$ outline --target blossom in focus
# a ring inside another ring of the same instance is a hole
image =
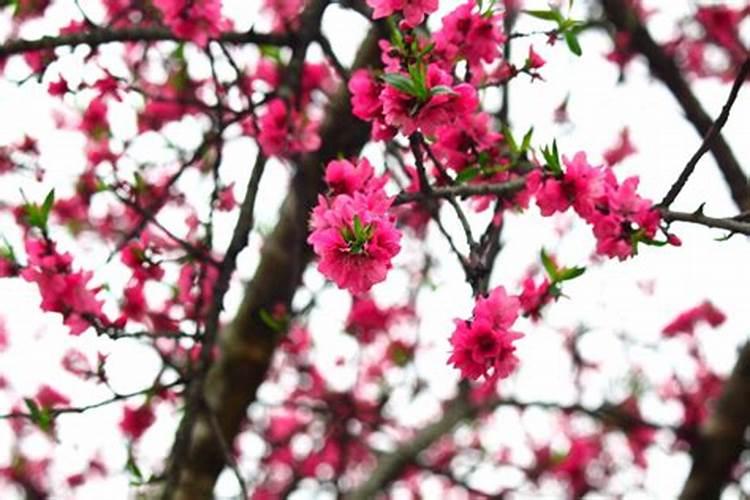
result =
[[[326,179],[332,181],[331,188],[345,189],[360,188],[348,194],[339,194],[329,198],[321,196],[311,216],[311,233],[308,240],[319,259],[318,270],[339,286],[355,294],[365,293],[375,284],[384,280],[388,271],[392,267],[391,260],[399,251],[401,233],[395,228],[395,218],[389,211],[392,200],[386,196],[382,188],[383,180],[373,177],[370,165],[363,160],[355,166],[338,162],[331,162],[327,168]]]
[[[487,297],[478,299],[475,305],[472,320],[455,320],[456,327],[450,339],[453,350],[447,362],[461,371],[463,377],[475,380],[483,376],[489,381],[507,377],[514,371],[518,363],[513,342],[523,336],[521,333],[509,330],[519,315],[520,304],[518,298],[507,295],[503,287],[497,287]]]

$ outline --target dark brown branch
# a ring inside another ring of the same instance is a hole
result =
[[[711,129],[713,122],[691,90],[675,61],[654,40],[625,0],[601,0],[606,16],[618,30],[629,34],[631,47],[635,51],[644,55],[653,74],[665,84],[683,109],[688,120],[702,137],[706,137]],[[726,141],[718,132],[710,145],[710,150],[715,159],[730,190],[735,203],[743,210],[750,210],[750,189],[747,178],[740,164]]]
[[[138,396],[154,393],[164,389],[169,389],[185,383],[181,378],[171,383],[162,385],[158,382],[147,388],[129,393],[117,393],[107,399],[92,404],[75,407],[55,407],[49,408],[49,413],[52,418],[65,414],[79,414]],[[0,420],[17,419],[23,419],[32,420],[32,414],[24,412],[13,412],[5,414],[0,414]]]
[[[201,359],[197,375],[190,385],[183,419],[178,430],[167,471],[167,481],[164,493],[164,498],[170,498],[173,487],[177,484],[192,437],[192,428],[201,411],[204,390],[205,376],[210,366],[219,330],[219,319],[223,306],[224,297],[229,287],[231,277],[236,267],[238,254],[245,248],[254,223],[254,212],[256,196],[267,159],[263,154],[259,152],[249,180],[245,197],[242,203],[232,238],[222,261],[213,291],[212,300],[207,316],[201,351]]]
[[[234,319],[222,332],[219,338],[219,356],[207,373],[203,395],[207,407],[214,412],[225,441],[232,444],[240,429],[248,407],[264,379],[280,334],[262,320],[262,311],[270,311],[280,305],[289,307],[311,254],[306,243],[309,213],[325,186],[322,178],[324,164],[340,155],[347,157],[356,155],[369,138],[369,126],[353,117],[346,88],[342,87],[329,105],[321,131],[321,149],[301,158],[288,195],[281,208],[279,221],[273,232],[266,238],[254,277],[248,285],[242,302]],[[205,412],[197,415],[191,429],[190,447],[185,450],[179,479],[171,496],[175,499],[211,499],[216,478],[226,465],[225,456]],[[379,57],[377,41],[385,33],[379,26],[369,34],[355,62],[355,67],[377,65]]]
[[[346,496],[347,500],[365,500],[373,498],[404,472],[405,467],[417,461],[420,453],[428,448],[440,438],[453,430],[460,422],[474,417],[477,413],[503,406],[515,407],[521,410],[529,408],[540,408],[570,414],[583,414],[595,419],[604,425],[626,431],[639,427],[675,431],[676,429],[670,426],[644,420],[633,415],[616,406],[606,404],[597,408],[589,408],[579,404],[565,405],[556,402],[534,401],[526,402],[513,399],[498,399],[490,400],[478,406],[471,404],[467,395],[469,390],[466,385],[462,385],[458,397],[450,401],[439,420],[422,429],[410,440],[381,458],[375,470],[371,473],[366,481]]]
[[[60,47],[74,47],[80,45],[86,45],[92,47],[115,42],[139,42],[180,41],[169,29],[162,27],[133,27],[131,28],[109,29],[100,29],[78,33],[56,36],[47,36],[34,40],[10,40],[0,45],[0,58],[38,50],[53,49]],[[284,45],[290,45],[296,39],[291,35],[283,35],[258,33],[251,30],[247,32],[231,32],[220,35],[217,40],[224,43],[233,44]]]
[[[672,211],[666,210],[662,210],[662,215],[665,221],[670,222],[676,221],[693,223],[703,225],[708,227],[727,230],[734,233],[750,235],[750,223],[738,219],[733,217],[727,218],[717,218],[705,216],[700,212],[689,213]]]
[[[367,480],[346,496],[346,500],[369,500],[375,498],[377,493],[381,492],[392,482],[399,477],[406,467],[415,462],[419,454],[453,429],[459,423],[475,414],[477,408],[471,404],[467,396],[468,392],[463,387],[458,397],[450,401],[439,420],[421,429],[412,439],[402,444],[395,450],[381,457],[374,471],[370,473]]]
[[[524,187],[526,181],[522,178],[518,178],[504,183],[480,184],[467,184],[444,187],[433,187],[428,193],[420,192],[403,192],[397,195],[392,205],[399,205],[422,200],[426,198],[442,198],[446,199],[455,198],[463,198],[473,196],[489,195],[504,196],[512,195]]]
[[[709,150],[715,139],[720,133],[727,121],[731,110],[738,96],[740,89],[747,79],[750,74],[750,58],[748,58],[739,70],[726,102],[718,118],[711,126],[702,143],[699,148],[690,159],[684,168],[677,180],[670,189],[667,194],[659,205],[667,209],[670,206],[684,186],[698,163],[705,153]]]
[[[718,499],[724,487],[731,478],[731,471],[744,447],[744,434],[750,422],[750,407],[747,403],[750,398],[750,346],[745,346],[715,408],[706,425],[702,428],[698,441],[691,451],[693,462],[690,473],[680,496],[682,500],[705,500]],[[654,75],[664,82],[683,108],[688,119],[703,137],[707,137],[713,125],[711,119],[693,94],[675,62],[651,37],[624,0],[601,0],[606,15],[618,30],[629,33],[632,48],[645,56]],[[739,210],[743,212],[750,210],[750,190],[746,176],[735,156],[721,134],[717,132],[710,145],[710,149],[721,171]],[[704,218],[701,213],[702,223],[712,222],[717,227],[733,230],[727,226],[728,220]],[[693,223],[698,214],[682,214],[686,220]]]
[[[741,351],[737,362],[730,376],[726,382],[712,414],[700,430],[698,441],[691,451],[692,465],[690,473],[680,496],[680,500],[718,500],[726,484],[732,479],[731,474],[745,446],[745,434],[750,421],[750,348],[750,344],[746,344]]]

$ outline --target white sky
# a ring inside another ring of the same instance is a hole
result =
[[[708,298],[728,314],[728,321],[717,331],[699,331],[713,365],[725,373],[732,367],[736,343],[747,338],[750,310],[746,304],[750,267],[743,265],[748,251],[747,239],[738,236],[722,243],[713,240],[722,233],[704,228],[674,225],[683,242],[682,248],[643,248],[636,259],[590,267],[584,276],[564,287],[569,298],[549,308],[542,324],[533,326],[525,320],[517,327],[528,335],[518,343],[522,369],[507,385],[526,399],[565,400],[573,395],[564,380],[568,372],[559,352],[560,337],[555,329],[584,323],[594,330],[584,343],[589,354],[606,362],[607,382],[626,375],[629,367],[624,356],[609,352],[614,333],[624,331],[646,341],[658,340],[660,329],[678,313]],[[617,85],[617,70],[602,57],[611,45],[601,33],[588,33],[580,39],[585,53],[580,59],[568,53],[562,43],[552,49],[535,38],[537,51],[549,62],[541,71],[547,81],[531,84],[522,77],[512,85],[511,118],[518,135],[534,125],[535,145],[545,145],[556,136],[561,152],[588,151],[591,161],[599,161],[601,153],[612,144],[622,126],[628,126],[639,153],[616,168],[619,179],[637,173],[641,178],[641,192],[658,201],[701,141],[667,90],[649,77],[642,60],[629,66],[626,85]],[[11,349],[0,357],[0,371],[20,394],[32,395],[40,382],[49,382],[74,396],[73,405],[105,399],[109,394],[57,373],[60,355],[72,344],[92,354],[98,349],[111,354],[108,369],[114,387],[124,392],[147,387],[158,367],[158,358],[134,342],[96,339],[91,332],[76,339],[65,334],[57,317],[40,313],[34,286],[13,279],[0,285],[0,316],[5,317],[11,336]],[[32,83],[19,87],[0,81],[0,145],[27,133],[42,138],[43,161],[49,173],[45,186],[24,186],[30,199],[40,198],[52,186],[65,186],[82,164],[81,141],[56,130],[48,117],[50,104],[43,87]],[[441,259],[434,277],[438,288],[421,294],[418,305],[422,318],[420,336],[437,344],[417,358],[417,370],[430,376],[435,393],[447,396],[455,389],[456,374],[445,365],[453,317],[465,317],[473,305],[461,271],[435,230],[428,237]],[[553,222],[531,214],[508,217],[504,247],[492,282],[513,291],[542,246],[555,250],[564,265],[585,265],[595,245],[587,227],[577,227],[565,241],[557,242]],[[60,443],[55,446],[57,478],[79,470],[94,449],[106,449],[105,460],[115,472],[126,460],[122,439],[112,430],[120,416],[120,408],[107,408],[59,420]],[[321,366],[332,366],[334,357],[353,354],[353,341],[339,332],[347,312],[347,296],[330,287],[320,296],[320,307],[310,318]],[[705,201],[707,215],[731,215],[735,209],[710,155],[706,155],[674,206],[689,212]],[[360,18],[333,5],[322,23],[341,59],[349,62],[367,24]],[[675,496],[687,472],[688,460],[652,452],[647,485],[658,499]],[[745,118],[750,110],[750,92],[743,88],[724,134],[740,160],[750,157],[750,123]],[[258,207],[259,227],[271,227],[287,173],[284,166],[271,164],[263,181]],[[138,460],[145,471],[171,443],[175,421],[167,416],[144,435]],[[76,499],[128,499],[127,478],[120,476],[78,489]],[[717,115],[729,89],[715,81],[699,82],[693,87],[711,116]],[[102,266],[108,252],[95,247],[86,249],[86,264],[115,287],[128,278],[111,266]],[[224,172],[246,171],[255,151],[249,140],[228,147]],[[663,38],[684,2],[645,2],[660,9],[653,21],[656,34]],[[388,281],[374,288],[375,296],[384,303],[396,302],[403,294],[404,273],[394,272]],[[255,15],[244,0],[225,0],[225,13],[238,17],[237,28],[246,29]],[[570,91],[571,126],[559,127],[551,122],[552,111]],[[638,360],[649,375],[665,377],[664,361],[640,352]],[[420,420],[435,409],[421,402],[410,405],[405,418]],[[250,277],[258,254],[245,251],[240,262],[240,276]],[[52,7],[61,25],[74,9],[71,1],[64,0]],[[13,183],[0,184],[0,200],[17,200],[18,186]],[[196,143],[188,125],[170,131],[181,143]],[[596,405],[607,386],[594,387],[586,403]],[[16,236],[8,217],[0,217],[0,233]],[[223,476],[219,490],[229,494],[235,490],[232,478]],[[683,363],[678,345],[670,345],[670,363]],[[306,282],[315,289],[323,283],[315,271],[307,273]],[[525,41],[519,41],[514,50],[516,62],[525,58]],[[645,295],[638,284],[655,280],[654,295]],[[235,287],[228,296],[229,311],[238,303],[240,291]],[[8,428],[0,423],[0,444],[10,439]],[[0,414],[8,410],[9,398],[0,393]],[[143,143],[143,155],[155,155],[154,143]],[[83,2],[83,7],[96,19],[95,2]],[[367,148],[369,159],[379,161],[378,147]],[[655,413],[669,417],[669,411],[653,403]],[[0,464],[6,463],[8,450],[0,445]],[[249,247],[256,251],[261,240],[255,234]],[[222,221],[227,242],[231,217]],[[48,446],[40,443],[27,444],[32,452]],[[75,72],[75,63],[68,61],[66,71]],[[444,13],[456,2],[442,2]],[[125,119],[118,126],[127,134]]]

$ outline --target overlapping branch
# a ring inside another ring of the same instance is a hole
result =
[[[49,50],[61,47],[72,47],[83,45],[93,47],[116,42],[140,42],[181,41],[178,37],[167,28],[154,26],[152,27],[102,28],[83,32],[56,36],[46,36],[33,40],[10,40],[0,44],[0,58],[41,50]],[[229,32],[221,34],[217,40],[223,43],[240,45],[245,44],[284,46],[292,45],[297,38],[292,34],[279,34],[259,33],[251,30],[246,32]]]
[[[703,500],[718,499],[724,487],[731,478],[731,472],[745,446],[744,436],[750,422],[750,407],[746,404],[750,396],[750,345],[746,345],[742,350],[732,373],[725,384],[718,402],[706,424],[701,429],[698,441],[691,451],[692,467],[680,497],[683,500]],[[694,156],[696,164],[703,147],[709,147],[727,183],[735,203],[743,214],[750,209],[750,190],[747,177],[726,141],[718,131],[722,124],[714,124],[690,89],[674,60],[656,43],[625,0],[602,0],[605,14],[618,30],[629,33],[631,47],[646,57],[653,74],[665,84],[681,105],[688,119],[704,138],[704,144]],[[695,222],[736,232],[747,234],[747,225],[740,216],[726,219],[717,219],[706,217],[699,211],[692,214],[664,212],[665,219]],[[745,62],[739,73],[728,102],[731,108],[732,95],[739,91],[739,86],[746,81],[749,63]],[[673,189],[675,197],[681,188],[679,179]],[[689,168],[685,168],[681,177],[689,176]],[[728,115],[728,109],[726,105],[722,115]],[[669,194],[665,201],[670,202]]]
[[[683,109],[688,120],[702,137],[708,137],[714,122],[693,93],[674,59],[652,38],[649,32],[629,6],[627,0],[601,0],[605,15],[618,30],[629,34],[630,45],[631,49],[645,56],[653,75],[663,82],[673,95]],[[717,132],[708,146],[731,192],[732,197],[741,210],[750,210],[750,188],[746,174],[722,134]]]
[[[210,411],[199,413],[191,426],[190,445],[185,451],[178,480],[169,495],[173,499],[210,499],[216,479],[226,465],[225,454],[215,436],[217,422],[225,443],[232,443],[245,419],[247,409],[264,378],[279,338],[279,332],[262,320],[263,314],[280,306],[289,306],[311,256],[306,243],[308,217],[318,195],[324,188],[322,177],[323,165],[340,154],[354,156],[369,139],[369,126],[352,116],[347,90],[343,86],[329,104],[321,132],[321,149],[301,158],[288,195],[282,205],[279,221],[274,230],[265,240],[257,270],[245,293],[237,314],[218,339],[219,355],[207,373],[203,391],[204,403]],[[355,67],[378,65],[377,39],[382,35],[379,25],[370,32],[357,57]],[[212,413],[215,417],[216,423],[207,417]]]

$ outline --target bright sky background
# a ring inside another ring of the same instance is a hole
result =
[[[750,312],[746,302],[750,272],[747,239],[738,236],[724,242],[714,241],[722,232],[677,224],[673,227],[684,243],[681,248],[643,248],[637,257],[624,263],[613,261],[590,267],[584,276],[565,286],[568,298],[549,308],[540,326],[523,321],[516,328],[529,334],[518,343],[522,369],[506,386],[529,400],[557,400],[564,402],[573,395],[564,381],[569,370],[560,355],[560,328],[585,324],[593,330],[584,343],[593,358],[602,360],[613,381],[630,369],[624,356],[607,351],[615,334],[622,331],[645,341],[658,341],[661,328],[681,311],[709,298],[728,314],[728,321],[717,331],[699,332],[714,366],[727,373],[733,364],[735,345],[747,337]],[[535,145],[544,145],[557,138],[561,153],[587,152],[592,162],[600,162],[602,152],[614,143],[621,128],[628,125],[639,153],[616,168],[619,180],[636,173],[641,176],[641,192],[656,201],[662,197],[701,141],[667,90],[649,77],[646,66],[639,60],[628,68],[626,85],[617,85],[618,71],[602,57],[611,45],[602,32],[582,36],[583,56],[576,59],[562,44],[549,48],[540,37],[533,39],[536,49],[548,62],[542,71],[546,81],[531,84],[521,77],[511,87],[511,119],[518,136],[533,125]],[[98,339],[90,332],[76,339],[65,334],[58,317],[40,313],[35,287],[19,280],[5,280],[0,287],[0,316],[6,318],[12,348],[0,358],[0,371],[18,392],[33,394],[40,382],[49,382],[74,396],[73,405],[97,401],[110,395],[58,373],[59,357],[72,344],[93,355],[97,349],[110,353],[108,370],[114,387],[123,393],[148,386],[160,363],[153,353],[134,342]],[[0,81],[0,146],[28,133],[41,139],[42,161],[48,172],[45,186],[24,185],[28,198],[39,199],[53,186],[65,192],[72,174],[82,169],[82,140],[55,129],[44,87],[31,82],[19,87]],[[434,393],[447,397],[455,390],[456,374],[445,365],[453,318],[467,316],[473,304],[461,271],[436,230],[428,238],[442,259],[433,276],[437,287],[420,295],[418,306],[422,318],[420,338],[435,343],[417,358],[417,369],[433,381]],[[493,284],[517,291],[518,283],[543,246],[556,252],[563,265],[585,265],[595,247],[589,229],[576,224],[570,236],[559,244],[554,228],[566,220],[543,220],[536,215],[509,216]],[[121,437],[112,430],[120,416],[119,409],[108,408],[59,419],[59,443],[55,450],[59,478],[79,470],[94,449],[106,449],[105,460],[115,471],[126,461]],[[320,308],[312,315],[310,324],[316,341],[316,354],[333,379],[346,382],[346,367],[336,370],[334,360],[340,356],[352,358],[357,346],[341,330],[348,310],[346,293],[329,287],[320,295]],[[729,216],[736,211],[710,154],[705,156],[673,208],[692,211],[705,201],[708,215]],[[367,24],[357,16],[332,5],[322,23],[340,57],[348,64]],[[687,473],[688,460],[651,452],[647,483],[657,499],[674,497]],[[288,168],[275,162],[268,166],[258,202],[259,228],[272,228],[288,174]],[[743,89],[724,133],[741,162],[750,156],[749,90]],[[158,463],[154,452],[168,449],[173,437],[174,419],[165,418],[147,432],[141,443],[139,457],[143,471]],[[82,262],[116,287],[128,278],[114,265],[105,265],[107,249],[62,247],[88,256]],[[687,11],[687,2],[651,1],[646,5],[659,8],[651,27],[658,39],[667,36],[675,18]],[[125,476],[79,489],[76,499],[129,499]],[[228,146],[224,172],[249,172],[255,150],[249,139]],[[693,87],[711,116],[717,116],[729,89],[715,81],[697,82]],[[375,296],[385,304],[403,299],[405,275],[394,271],[388,281],[375,287]],[[237,29],[247,29],[256,15],[245,0],[225,0],[226,13],[237,18]],[[250,277],[256,262],[260,238],[256,233],[240,261],[240,276]],[[635,361],[657,380],[666,376],[665,367],[643,350]],[[183,126],[171,127],[167,132],[182,144],[195,144],[199,139],[188,119]],[[571,125],[553,125],[552,112],[569,92]],[[418,400],[404,411],[405,419],[421,420],[434,413],[434,406]],[[61,26],[76,12],[71,1],[63,0],[50,9]],[[0,201],[17,200],[18,184],[6,182],[0,185]],[[0,216],[0,232],[13,240],[18,236],[8,216]],[[134,132],[125,112],[114,127],[125,136]],[[139,154],[154,158],[159,141],[145,140]],[[674,412],[651,400],[652,414],[674,419]],[[305,281],[314,290],[324,283],[316,271],[308,271]],[[586,403],[597,405],[606,387],[593,387]],[[219,490],[230,495],[235,489],[232,477],[224,475]],[[514,45],[514,62],[526,57],[525,39]],[[233,219],[225,217],[218,233],[228,240]],[[383,161],[377,147],[368,147],[365,153],[373,162]],[[684,352],[673,342],[673,363],[684,363]],[[241,297],[237,287],[227,297],[230,312]],[[95,20],[100,14],[93,2],[80,2]],[[61,65],[67,76],[76,72],[76,64],[70,59]],[[0,424],[0,444],[10,439],[8,427]],[[0,414],[8,410],[10,401],[0,392]],[[10,65],[8,75],[22,74],[22,64]],[[0,445],[0,464],[6,463],[8,450]],[[41,26],[23,35],[37,35],[50,28]],[[41,443],[28,443],[30,451],[47,447]],[[443,1],[443,13],[458,3]],[[535,28],[522,22],[517,28],[520,32]],[[642,291],[653,281],[653,295]],[[457,228],[446,211],[449,227]],[[244,186],[244,176],[236,184]]]

